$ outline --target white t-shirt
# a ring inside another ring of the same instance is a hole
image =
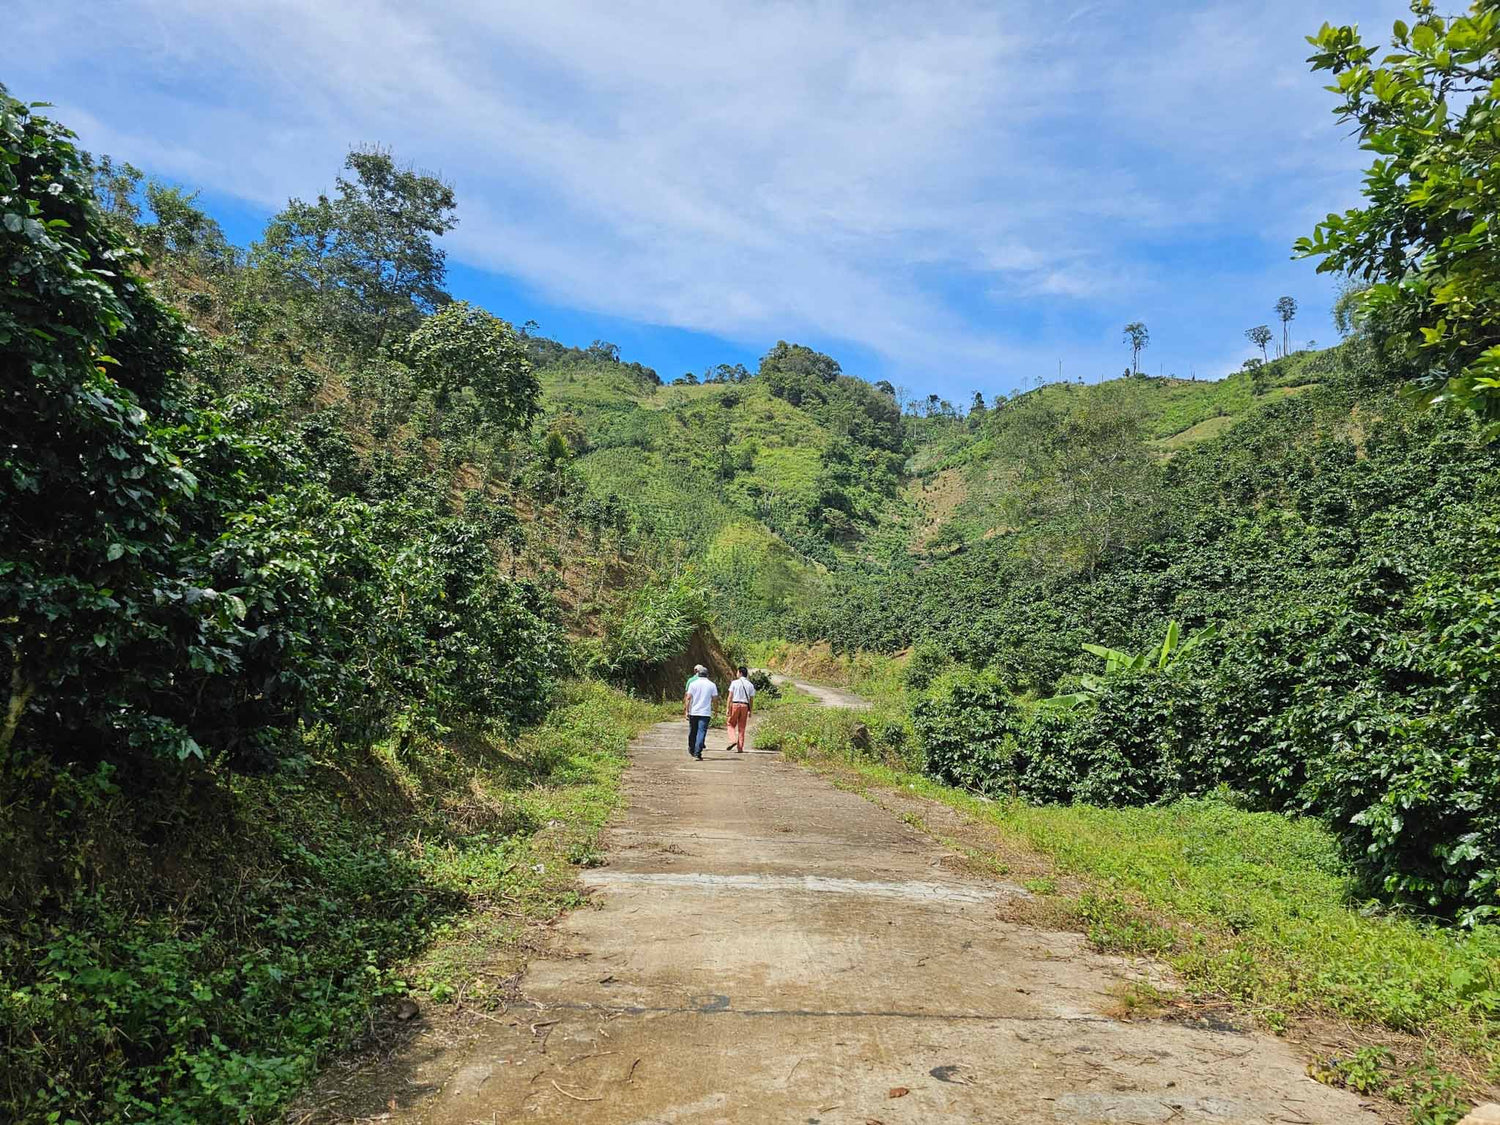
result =
[[[740,677],[732,681],[729,687],[729,695],[731,703],[742,703],[747,704],[751,702],[756,694],[754,686],[748,678]]]
[[[711,716],[713,712],[713,701],[720,695],[717,687],[709,677],[700,676],[688,685],[685,692],[688,703],[688,713],[693,716]]]

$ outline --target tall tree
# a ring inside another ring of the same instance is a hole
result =
[[[540,389],[524,345],[510,325],[485,311],[463,301],[451,303],[423,321],[402,350],[425,389],[432,393],[439,407],[447,408],[455,397],[465,393],[473,396],[483,420],[507,433],[523,429],[533,421],[540,409]]]
[[[1142,322],[1137,321],[1129,323],[1124,327],[1123,334],[1124,341],[1130,345],[1132,356],[1132,363],[1131,374],[1139,374],[1139,353],[1149,345],[1149,332],[1146,325]]]
[[[1282,357],[1289,355],[1289,326],[1297,312],[1297,303],[1294,297],[1288,296],[1282,296],[1276,302],[1274,308],[1283,328]]]
[[[293,290],[315,298],[316,317],[355,351],[365,352],[407,335],[422,318],[450,300],[444,289],[447,256],[434,240],[456,226],[454,190],[439,179],[398,165],[390,153],[379,150],[356,150],[349,153],[344,164],[354,178],[338,177],[335,196],[321,195],[313,204],[294,199],[272,220],[253,258]]]
[[[1447,20],[1433,14],[1430,0],[1412,0],[1413,22],[1395,21],[1388,50],[1362,41],[1357,27],[1324,25],[1313,38],[1312,67],[1333,73],[1339,120],[1355,124],[1363,147],[1376,155],[1364,179],[1364,206],[1328,216],[1309,237],[1297,240],[1296,253],[1321,258],[1318,271],[1340,273],[1370,285],[1357,296],[1364,323],[1386,355],[1409,364],[1427,402],[1449,401],[1477,414],[1490,437],[1500,436],[1500,320],[1495,313],[1500,284],[1500,164],[1494,125],[1500,106],[1500,1],[1474,0],[1466,14]]]
[[[90,168],[94,196],[104,216],[127,229],[139,220],[141,211],[138,196],[143,177],[142,170],[127,162],[116,162],[106,153],[95,160]]]
[[[1262,362],[1267,362],[1268,358],[1266,353],[1268,344],[1273,337],[1272,331],[1268,325],[1259,325],[1245,331],[1246,337],[1262,351]]]

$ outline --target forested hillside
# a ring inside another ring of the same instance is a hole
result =
[[[928,716],[989,717],[952,746],[938,772],[997,793],[1018,790],[1037,799],[1132,805],[1229,785],[1265,807],[1322,812],[1338,823],[1372,890],[1431,909],[1494,914],[1497,846],[1492,680],[1500,461],[1466,424],[1415,409],[1369,373],[1369,351],[1353,343],[1340,352],[1344,368],[1314,390],[1263,406],[1220,436],[1159,462],[1142,444],[1133,468],[1120,460],[1118,416],[1103,399],[1081,413],[1018,418],[1011,428],[1060,427],[1068,433],[1065,463],[1037,474],[1026,453],[1014,470],[1029,514],[1018,526],[902,574],[850,574],[799,626],[802,635],[850,650],[896,651],[913,645],[924,679],[956,661],[979,675],[928,706]],[[1156,646],[1173,622],[1184,635],[1211,625],[1219,630],[1168,676],[1120,671],[1071,710],[1039,703],[1107,670],[1088,642],[1134,653]],[[1108,474],[1069,462],[1096,439]],[[1095,409],[1108,412],[1097,428],[1088,419]]]
[[[659,386],[585,354],[539,367],[550,428],[565,438],[591,500],[624,513],[645,538],[671,545],[676,564],[688,563],[713,596],[717,618],[733,633],[760,635],[809,597],[821,574],[878,545],[901,547],[900,513],[893,510],[906,444],[901,416],[891,397],[839,372],[836,361],[804,347],[780,343],[767,354],[757,374],[729,370],[702,384]]]

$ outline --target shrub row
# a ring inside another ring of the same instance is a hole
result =
[[[943,781],[995,796],[1012,794],[1033,802],[1127,806],[1166,802],[1228,785],[1253,807],[1319,816],[1327,821],[1369,890],[1421,910],[1480,920],[1500,916],[1500,628],[1500,529],[1492,523],[1464,529],[1444,543],[1445,567],[1420,579],[1398,568],[1376,564],[1329,604],[1260,615],[1241,622],[1192,658],[1179,674],[1144,672],[1108,678],[1093,704],[1070,712],[1042,706],[1021,707],[994,675],[943,676],[911,708],[929,772]]]

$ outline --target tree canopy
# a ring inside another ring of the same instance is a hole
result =
[[[1465,14],[1449,20],[1433,13],[1430,0],[1412,0],[1412,22],[1396,20],[1385,54],[1354,27],[1325,25],[1311,38],[1313,68],[1333,74],[1339,120],[1355,124],[1363,148],[1375,155],[1364,177],[1365,204],[1328,217],[1295,245],[1299,256],[1320,258],[1319,271],[1345,273],[1368,285],[1358,293],[1366,324],[1390,356],[1407,364],[1428,402],[1451,402],[1475,414],[1491,437],[1500,436],[1500,240],[1500,133],[1500,1],[1476,0]]]
[[[445,285],[447,255],[433,240],[455,227],[453,189],[438,178],[399,166],[389,152],[371,149],[350,151],[344,164],[354,178],[338,177],[334,196],[320,195],[313,204],[294,199],[273,220],[253,253],[257,261],[284,280],[294,292],[316,296],[315,306],[326,329],[367,351],[408,334],[424,316],[449,300]]]

